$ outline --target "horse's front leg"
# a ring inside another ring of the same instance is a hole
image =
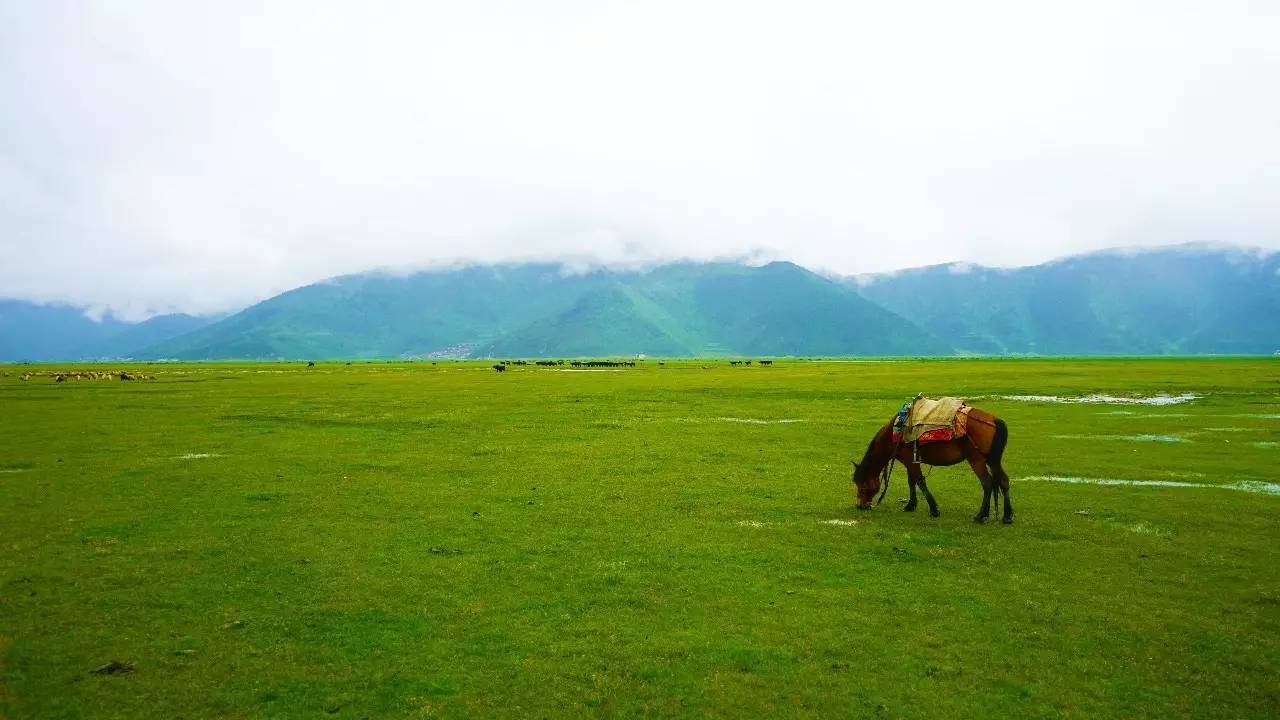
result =
[[[915,473],[910,470],[915,466],[908,465],[908,475],[909,497],[908,501],[902,510],[908,512],[912,512],[916,510],[917,506],[917,501],[916,486],[917,482]]]
[[[926,480],[919,464],[913,463],[906,463],[908,477],[912,492],[907,509],[914,510],[916,505],[916,498],[915,491],[917,486],[923,494],[929,507],[931,517],[937,517],[940,515],[937,504],[926,483]]]
[[[919,464],[914,464],[909,466],[909,475],[922,492],[929,507],[930,515],[937,518],[940,514],[937,504],[926,483],[926,480]]]

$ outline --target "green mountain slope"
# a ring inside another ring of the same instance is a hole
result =
[[[376,273],[346,276],[292,290],[251,307],[219,323],[173,341],[153,345],[145,350],[147,355],[185,359],[224,358],[381,357],[413,356],[434,353],[466,354],[466,348],[490,342],[541,317],[568,309],[585,292],[604,281],[600,273],[565,277],[559,265],[533,264],[526,265],[473,267],[419,273],[401,276]]]
[[[129,323],[106,316],[95,322],[86,316],[84,308],[53,305],[42,305],[18,300],[0,300],[0,360],[7,362],[122,358],[129,357],[140,348],[186,333],[208,324],[215,319],[181,314],[157,316],[139,323]]]
[[[370,274],[343,277],[287,292],[197,332],[147,348],[146,355],[187,359],[281,357],[387,357],[438,354],[481,356],[545,356],[747,354],[884,355],[946,353],[949,346],[860,297],[856,292],[786,262],[757,267],[721,263],[683,263],[642,272],[602,271],[568,275],[560,266],[540,264],[474,267],[397,276]]]
[[[647,354],[669,356],[691,355],[695,353],[695,346],[681,341],[682,330],[662,311],[632,289],[618,281],[607,286],[584,294],[572,307],[561,313],[537,320],[525,327],[479,349],[476,354],[481,356],[568,357]]]
[[[897,310],[963,351],[987,353],[1103,354],[1270,353],[1280,348],[1280,255],[1193,245],[1141,251],[1108,251],[1064,259],[1029,268],[999,269],[962,265],[941,265],[851,280],[868,299]]]

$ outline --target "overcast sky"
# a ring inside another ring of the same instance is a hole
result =
[[[221,312],[324,277],[378,267],[415,267],[459,259],[593,258],[612,263],[735,256],[788,259],[815,269],[853,274],[955,260],[1010,266],[1103,247],[1207,241],[1280,248],[1280,1],[1059,2],[540,2],[69,2],[0,0],[0,296],[89,304],[135,318],[162,311]]]

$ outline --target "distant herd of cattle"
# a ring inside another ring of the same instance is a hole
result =
[[[567,363],[563,360],[538,360],[533,363],[538,366],[549,367],[563,366],[567,364],[576,368],[604,368],[635,367],[636,363],[632,361],[571,361]],[[529,364],[526,360],[505,360],[491,366],[496,372],[505,372],[509,366],[523,366]],[[750,360],[740,361],[728,361],[731,366],[745,365],[750,366],[754,362]],[[758,360],[758,364],[762,366],[769,366],[773,364],[773,360]],[[665,366],[665,362],[659,361],[658,366]]]
[[[119,380],[123,381],[146,380],[153,380],[154,376],[146,375],[141,373],[121,371],[53,371],[49,372],[26,372],[20,376],[20,380],[25,382],[37,377],[52,377],[55,382],[64,382],[70,380]]]

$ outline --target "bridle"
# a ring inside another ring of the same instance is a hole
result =
[[[887,493],[889,483],[900,445],[900,441],[895,443],[893,451],[888,462],[881,472],[881,480],[882,486],[875,502],[876,507],[880,505]],[[857,473],[860,468],[859,464],[856,460],[852,462],[854,468],[854,472],[851,479],[856,489],[860,489],[856,479]]]

